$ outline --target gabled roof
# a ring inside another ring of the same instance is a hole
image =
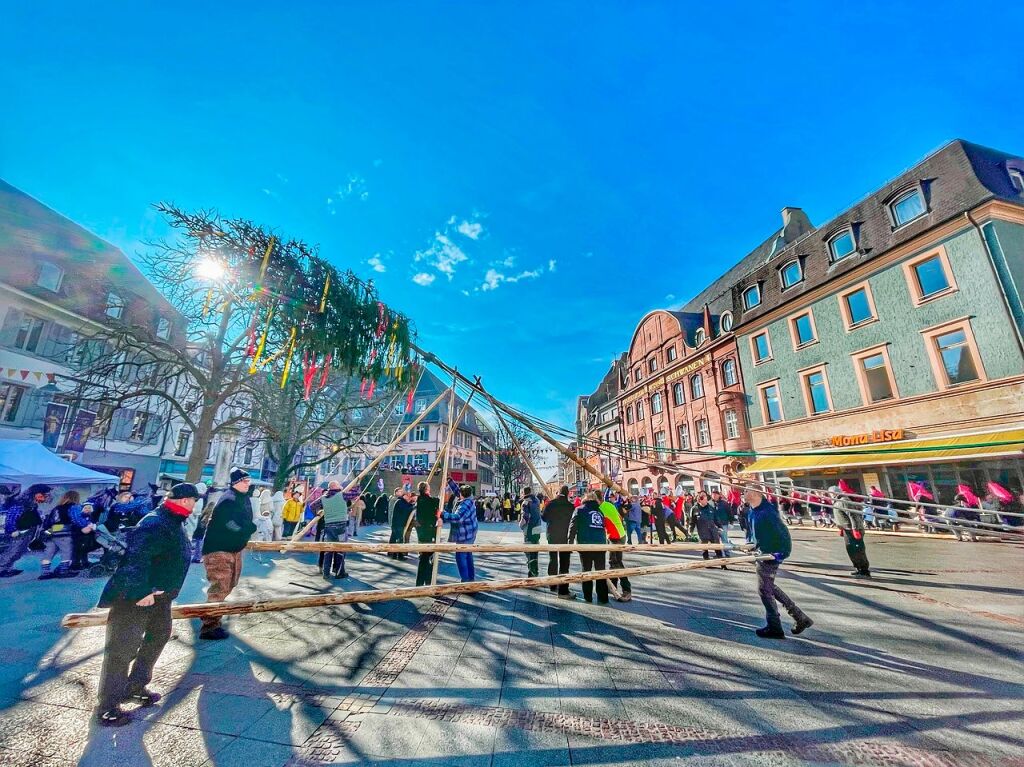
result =
[[[444,382],[430,370],[426,369],[417,386],[414,399],[427,398],[427,404],[437,398],[438,394],[450,388],[450,384]],[[489,438],[493,437],[492,431],[479,417],[474,407],[471,404],[457,428],[483,438]],[[427,424],[449,424],[449,398],[444,398],[440,404],[432,409],[421,422]],[[464,399],[456,393],[453,418],[458,414],[465,403]],[[414,408],[413,412],[402,414],[401,423],[406,424],[410,423],[418,416]]]

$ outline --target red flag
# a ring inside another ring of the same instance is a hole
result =
[[[873,498],[883,498],[884,496],[881,490],[874,486],[871,486],[869,490],[869,495]]]
[[[1009,503],[1013,501],[1013,497],[1012,493],[1002,486],[994,481],[987,482],[987,489],[1002,502]]]
[[[843,479],[839,479],[838,484],[839,489],[843,494],[852,495],[857,495],[853,488]]]
[[[969,486],[965,484],[958,484],[957,489],[957,493],[962,496],[965,502],[971,506],[980,507],[980,500]]]
[[[372,400],[375,389],[376,381],[371,379],[369,386],[366,397],[367,401]]]
[[[407,399],[405,413],[412,413],[415,391],[415,389],[410,389]]]
[[[934,500],[934,497],[930,491],[921,483],[911,481],[907,483],[908,494],[913,501],[929,500]]]

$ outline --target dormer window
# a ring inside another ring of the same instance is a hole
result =
[[[852,230],[846,229],[831,237],[828,241],[828,245],[831,261],[836,262],[855,252],[856,246]]]
[[[793,259],[784,265],[780,271],[780,277],[783,289],[789,288],[800,282],[803,278],[801,265],[798,259]]]
[[[760,285],[752,285],[744,290],[742,294],[743,307],[748,310],[755,308],[761,303]]]
[[[895,228],[900,227],[924,215],[928,210],[920,187],[915,187],[902,193],[892,200],[889,206],[893,222]]]
[[[121,319],[124,309],[124,299],[115,293],[109,292],[107,296],[105,314],[112,319]]]
[[[720,324],[721,332],[730,332],[733,327],[733,317],[732,313],[727,311],[722,314],[720,320]]]
[[[698,328],[695,333],[694,341],[695,347],[699,347],[704,344],[706,338],[706,334],[704,328]]]
[[[158,317],[156,325],[156,337],[162,340],[168,340],[170,333],[170,321],[163,317]]]
[[[43,261],[39,263],[39,270],[36,282],[36,285],[45,289],[56,293],[60,290],[65,272],[58,266],[50,262]]]
[[[1018,195],[1024,195],[1024,170],[1017,168],[1008,168],[1008,173],[1011,183]]]

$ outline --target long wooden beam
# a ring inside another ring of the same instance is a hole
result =
[[[344,553],[408,553],[412,554],[433,552],[450,553],[462,552],[488,554],[499,553],[586,552],[605,552],[609,551],[655,553],[671,553],[725,550],[724,544],[708,544],[690,543],[661,545],[657,544],[535,544],[517,543],[513,544],[451,543],[379,543],[352,541],[346,542],[314,542],[299,542],[289,547],[289,553],[317,553],[326,551]],[[276,542],[251,541],[246,548],[255,551],[279,551],[281,545]],[[746,547],[733,547],[742,550]]]
[[[449,584],[437,586],[408,587],[386,590],[346,592],[265,600],[254,600],[178,605],[172,608],[172,620],[268,612],[356,603],[371,603],[405,599],[424,598],[520,589],[531,589],[612,578],[635,577],[709,568],[720,566],[724,560],[714,559],[664,565],[581,572],[565,575]],[[86,613],[72,613],[65,615],[61,623],[63,628],[82,628],[106,625],[109,610],[104,609]],[[730,558],[729,564],[743,564],[771,558],[770,554]]]

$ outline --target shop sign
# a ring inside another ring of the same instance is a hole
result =
[[[672,371],[666,375],[650,381],[640,389],[632,393],[630,399],[626,400],[626,404],[632,404],[652,392],[657,391],[667,384],[697,371],[710,363],[712,359],[711,353],[706,353],[700,357]]]
[[[878,443],[898,441],[905,439],[905,433],[903,429],[883,429],[881,430],[875,430],[871,432],[851,435],[835,435],[829,438],[829,443],[831,447],[846,447]]]

